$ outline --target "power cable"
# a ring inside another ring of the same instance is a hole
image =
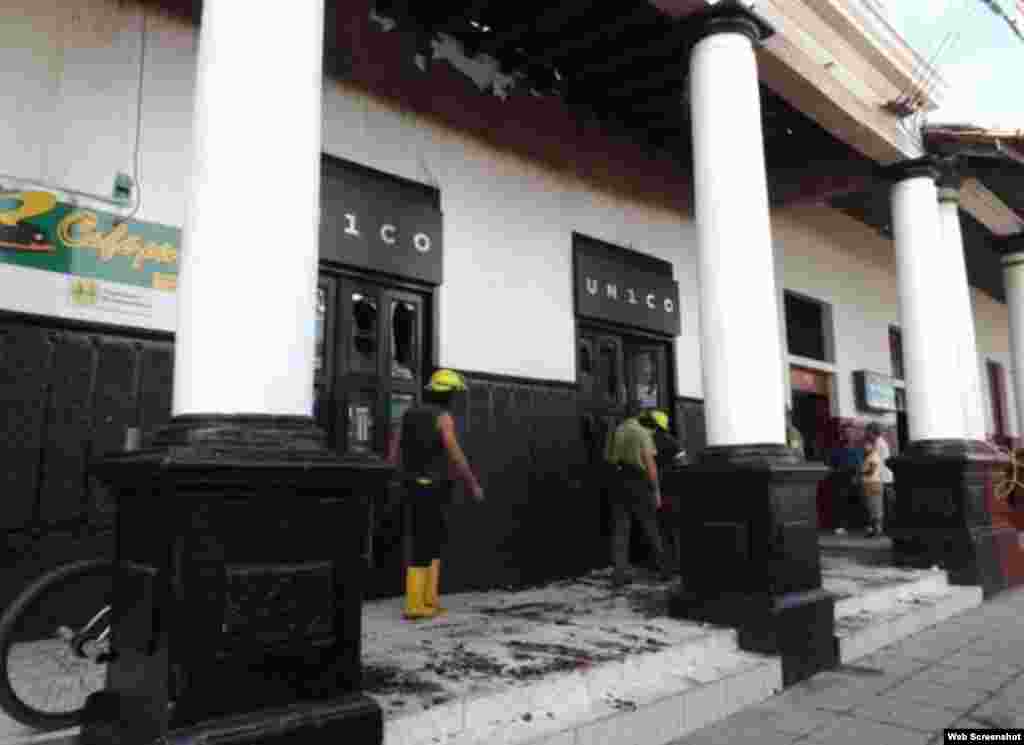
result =
[[[147,16],[145,7],[142,7],[139,74],[137,87],[136,110],[136,126],[133,156],[133,186],[135,190],[135,198],[133,208],[129,214],[122,218],[121,222],[133,219],[139,211],[142,201],[142,191],[139,177],[140,169],[141,136],[142,124],[145,67],[147,51]]]

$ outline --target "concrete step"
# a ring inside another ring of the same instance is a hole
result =
[[[836,635],[839,643],[840,661],[846,663],[856,660],[894,642],[909,636],[982,603],[982,589],[976,586],[944,586],[926,582],[919,587],[905,589],[895,594],[887,591],[885,595],[846,606],[846,610],[855,610],[836,617]]]
[[[836,602],[835,615],[837,619],[853,615],[879,612],[895,606],[899,603],[913,597],[937,595],[948,591],[949,585],[947,573],[939,569],[915,571],[915,575],[902,579],[898,576],[888,578],[890,583],[879,581],[877,586],[863,588],[857,594],[842,598]],[[904,570],[895,569],[887,571],[903,573]]]
[[[760,701],[781,689],[781,666],[777,659],[737,651],[734,631],[710,628],[703,636],[662,650],[543,679],[530,684],[489,691],[475,691],[442,705],[388,717],[385,723],[385,745],[530,745],[643,743],[647,745],[661,745]]]

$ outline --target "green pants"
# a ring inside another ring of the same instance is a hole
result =
[[[628,474],[623,476],[612,492],[611,505],[613,524],[612,550],[614,566],[617,572],[625,572],[629,567],[629,556],[631,525],[634,517],[638,520],[645,536],[653,548],[658,566],[662,572],[671,573],[672,567],[663,546],[650,485],[644,477]]]

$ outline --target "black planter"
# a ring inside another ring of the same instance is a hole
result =
[[[784,446],[772,444],[707,448],[696,463],[681,470],[668,488],[682,497],[681,524],[683,550],[680,571],[684,585],[671,601],[671,615],[738,628],[741,648],[782,656],[784,685],[790,685],[838,663],[834,630],[834,597],[822,589],[817,530],[816,487],[828,470],[820,464],[809,463]]]
[[[920,567],[940,566],[948,572],[951,581],[956,584],[981,585],[987,597],[1008,587],[1007,563],[1019,549],[1017,531],[1007,522],[993,524],[993,485],[996,472],[1006,466],[1008,460],[982,443],[964,440],[926,440],[911,443],[904,453],[888,460],[894,475],[896,496],[888,529],[893,540],[894,558],[898,564]]]
[[[383,490],[392,468],[380,462],[342,459],[326,449],[322,433],[305,417],[238,416],[234,417],[180,417],[156,434],[151,447],[95,462],[94,473],[114,489],[118,503],[113,641],[117,654],[109,669],[107,688],[89,699],[82,739],[86,743],[140,745],[168,737],[176,742],[259,743],[381,743],[382,725],[380,708],[361,692],[361,621],[368,500]]]

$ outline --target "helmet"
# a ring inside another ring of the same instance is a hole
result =
[[[438,369],[431,377],[428,384],[425,388],[430,391],[439,392],[466,391],[466,386],[465,382],[460,374],[450,369]]]
[[[669,421],[666,413],[660,410],[655,409],[650,412],[650,416],[658,427],[665,431],[669,429],[668,425]]]

